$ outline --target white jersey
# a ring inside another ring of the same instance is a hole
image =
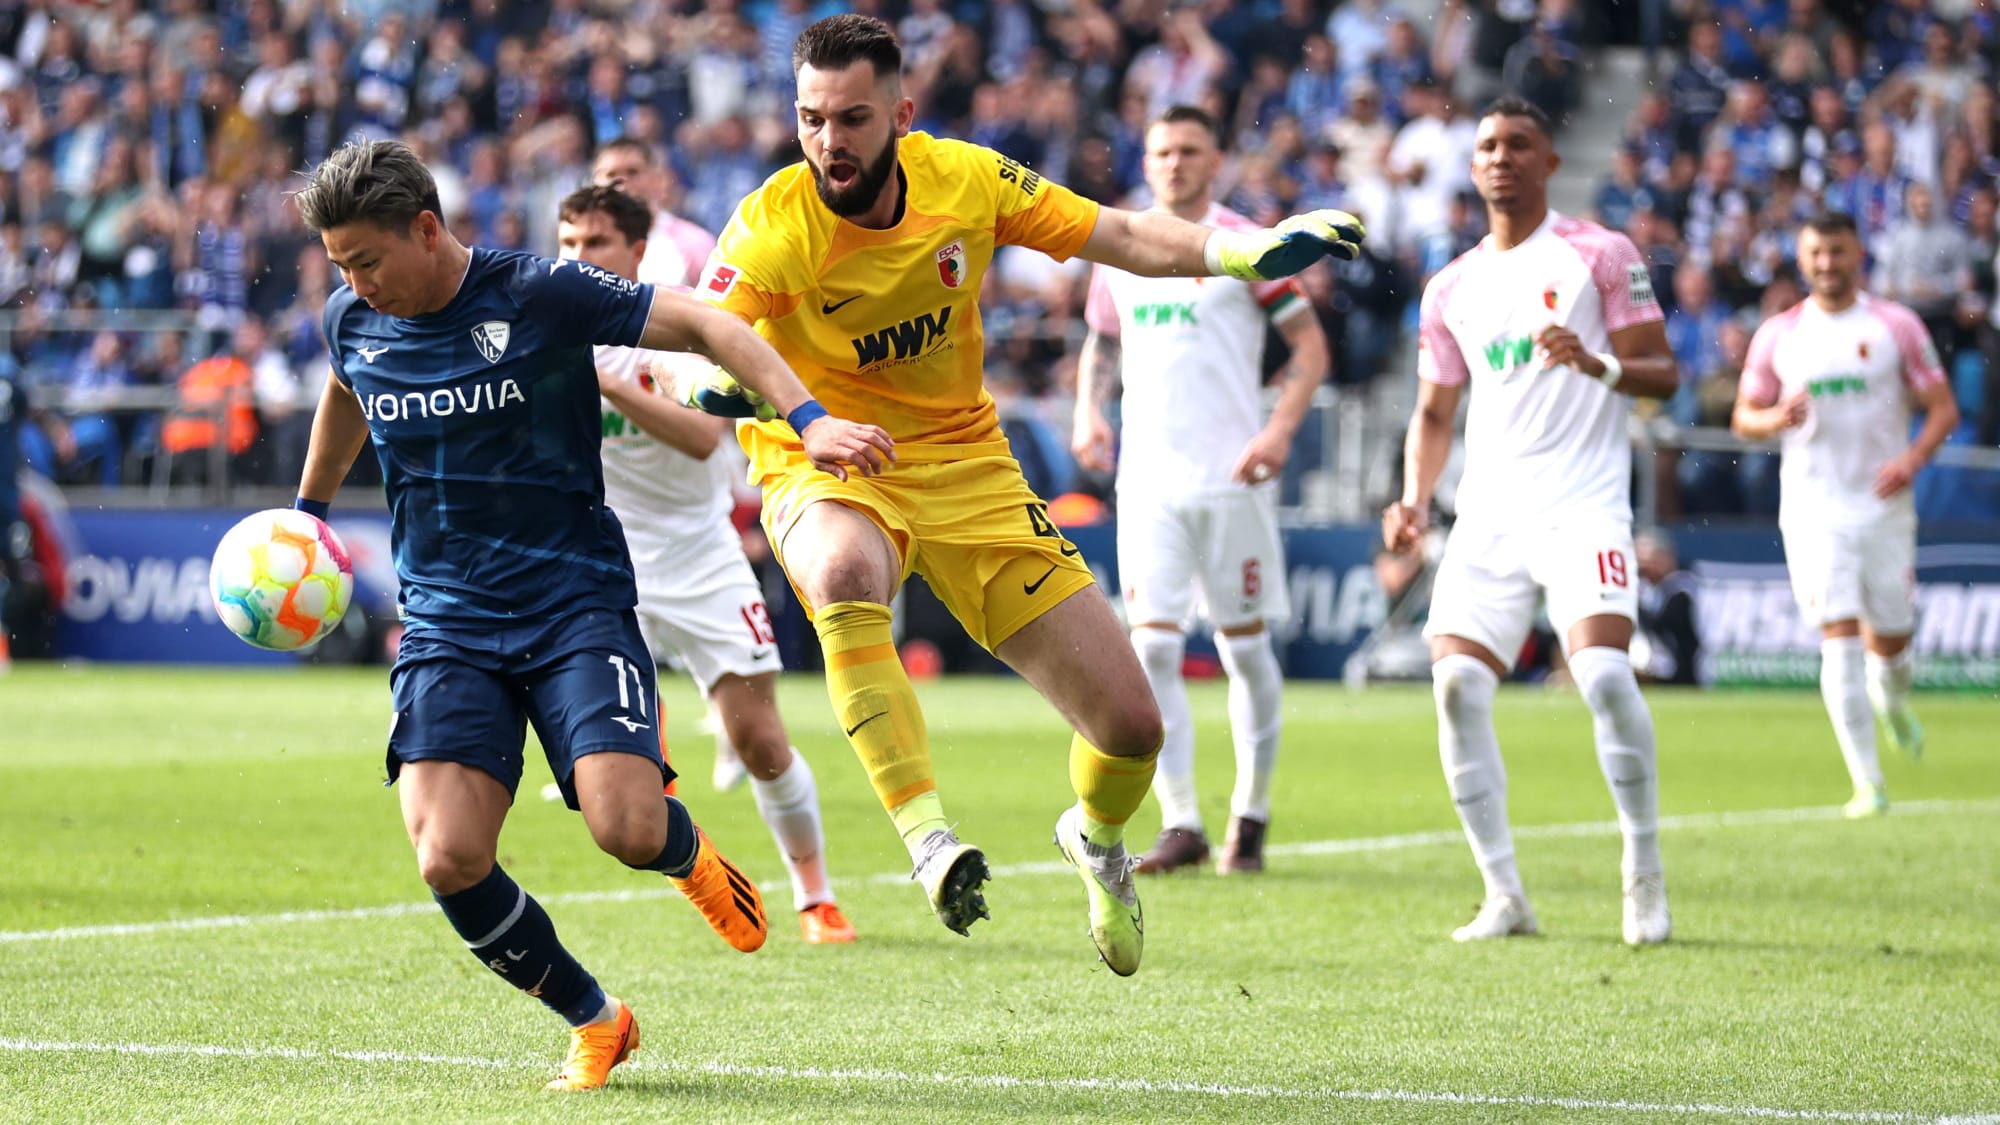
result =
[[[1458,523],[1492,527],[1542,527],[1586,521],[1631,521],[1629,478],[1632,470],[1626,397],[1569,367],[1545,367],[1535,354],[1534,338],[1551,324],[1569,328],[1590,353],[1610,352],[1612,332],[1662,318],[1644,262],[1627,236],[1552,211],[1527,239],[1507,251],[1496,248],[1490,235],[1439,272],[1427,286],[1421,304],[1418,376],[1446,386],[1472,384],[1465,433],[1465,467],[1457,495]]]
[[[730,460],[721,453],[699,461],[650,436],[619,412],[608,400],[602,400],[602,455],[606,502],[619,517],[643,581],[648,562],[640,556],[668,553],[676,542],[708,542],[702,536],[718,524],[728,525],[732,505]],[[640,360],[648,353],[629,347],[598,346],[593,349],[597,370],[637,384],[641,382]],[[656,362],[671,364],[678,359],[704,370],[710,365],[702,358],[669,353],[651,353]]]
[[[1094,269],[1084,317],[1091,330],[1122,340],[1122,426],[1116,485],[1121,495],[1162,490],[1181,495],[1236,489],[1230,475],[1245,447],[1264,425],[1260,386],[1266,325],[1312,313],[1299,287],[1291,278],[1252,284],[1230,278],[1145,278],[1099,264]],[[1259,230],[1255,223],[1213,204],[1201,221],[1206,225],[1234,230]]]
[[[700,226],[661,209],[656,209],[655,217],[647,238],[646,249],[637,271],[637,281],[654,285],[688,289],[696,285],[708,257],[716,247],[716,238]]]
[[[1809,299],[1766,322],[1752,338],[1739,395],[1750,406],[1769,406],[1803,389],[1810,396],[1806,420],[1782,435],[1780,524],[1859,527],[1891,517],[1915,521],[1914,499],[1909,488],[1886,500],[1874,496],[1874,478],[1882,465],[1904,451],[1911,420],[1910,393],[1943,383],[1945,376],[1929,334],[1917,316],[1903,305],[1861,294],[1847,308],[1829,314]]]

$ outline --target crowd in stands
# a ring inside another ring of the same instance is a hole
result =
[[[770,171],[795,159],[790,48],[801,27],[837,9],[877,13],[900,30],[920,128],[989,145],[1093,199],[1141,206],[1144,126],[1171,104],[1203,105],[1226,125],[1222,202],[1261,223],[1326,205],[1360,213],[1372,231],[1361,260],[1318,267],[1303,280],[1334,341],[1337,380],[1365,384],[1397,357],[1422,281],[1484,234],[1468,173],[1477,105],[1502,89],[1523,93],[1560,120],[1583,97],[1582,47],[1605,32],[1597,7],[1566,0],[1440,0],[1411,15],[1391,0],[865,0],[837,7],[809,0],[100,0],[0,8],[0,313],[9,325],[0,355],[41,403],[27,450],[32,463],[68,483],[203,478],[220,443],[234,479],[282,485],[296,479],[307,420],[327,370],[318,314],[334,278],[291,203],[297,173],[352,138],[402,138],[435,169],[449,224],[468,243],[554,253],[556,200],[589,177],[593,151],[616,138],[637,138],[668,161],[672,209],[713,232]],[[1813,0],[1655,0],[1675,42],[1594,205],[1601,220],[1629,231],[1652,262],[1688,383],[1665,411],[1682,423],[1713,422],[1757,309],[1784,300],[1792,224],[1820,201],[1856,210],[1871,241],[1879,290],[1919,306],[1967,371],[1968,414],[1994,439],[1983,370],[2000,344],[2000,308],[1994,308],[1994,98],[1987,64],[2000,43],[1992,0],[1894,0],[1850,25]],[[1009,248],[997,260],[984,298],[993,386],[1046,495],[1069,488],[1066,393],[1086,278],[1081,267]],[[1689,510],[1740,510],[1755,503],[1743,469],[1690,454],[1670,476]],[[120,310],[98,331],[73,330],[87,310]],[[132,389],[149,387],[167,409],[131,410]],[[158,326],[134,313],[177,311]]]
[[[1678,425],[1725,426],[1755,327],[1803,296],[1794,262],[1799,222],[1821,207],[1854,215],[1864,239],[1870,292],[1912,307],[1929,327],[1966,421],[1955,440],[1992,447],[2000,434],[2000,325],[2000,303],[1995,303],[1996,189],[2000,174],[1994,78],[2000,61],[2000,7],[1989,0],[1889,0],[1837,10],[1821,0],[1715,0],[1707,16],[1690,22],[1683,49],[1638,103],[1611,172],[1593,195],[1597,219],[1628,232],[1649,262],[1682,374],[1681,391],[1661,408]],[[1776,512],[1775,457],[1690,452],[1661,460],[1658,475],[1661,516]],[[1923,495],[1918,502],[1929,511],[1949,510],[1951,497]],[[1932,473],[1925,485],[1950,483],[1947,471]]]

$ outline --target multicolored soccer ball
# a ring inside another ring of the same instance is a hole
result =
[[[353,568],[347,550],[329,525],[310,514],[292,509],[269,509],[245,517],[224,535],[211,558],[210,586],[213,603],[223,625],[250,645],[273,651],[296,651],[309,647],[333,629],[350,605],[354,584]]]

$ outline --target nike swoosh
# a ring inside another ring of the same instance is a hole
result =
[[[830,315],[846,305],[860,298],[863,294],[856,294],[841,301],[833,303],[822,302],[822,315]]]
[[[1079,554],[1079,549],[1072,544],[1065,540],[1061,543],[1060,554],[1064,557],[1071,557]]]
[[[850,738],[863,726],[877,718],[882,717],[888,713],[885,711],[873,714],[858,722],[853,726],[845,729],[845,734]]]
[[[772,654],[773,649],[766,648],[754,650],[751,655],[753,661],[757,661],[762,660]]]
[[[1032,596],[1038,591],[1057,568],[1053,563],[1047,572],[1032,583],[1023,583],[1024,594]]]

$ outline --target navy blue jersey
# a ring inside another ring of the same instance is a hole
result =
[[[392,535],[404,617],[415,625],[499,626],[562,611],[629,608],[637,602],[633,573],[621,527],[604,502],[600,449],[601,422],[592,344],[637,345],[653,299],[652,288],[579,263],[474,247],[468,274],[449,304],[435,313],[402,319],[373,311],[344,285],[327,301],[325,328],[333,369],[359,399],[380,462],[392,513]]]

